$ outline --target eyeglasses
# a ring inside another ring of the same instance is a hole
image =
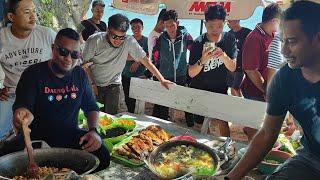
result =
[[[122,40],[122,41],[126,39],[128,37],[126,35],[122,36],[117,36],[119,35],[114,34],[110,31],[109,31],[112,39],[115,40]]]
[[[81,53],[77,51],[72,51],[72,52],[67,49],[62,47],[56,46],[57,51],[58,49],[59,55],[66,57],[70,54],[72,59],[80,59],[81,57]]]

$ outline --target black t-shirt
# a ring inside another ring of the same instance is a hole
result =
[[[212,59],[207,62],[204,66],[202,70],[198,75],[191,79],[190,87],[209,91],[214,92],[226,94],[228,88],[226,79],[228,70],[225,66],[222,60],[218,59]],[[221,48],[231,59],[235,59],[237,56],[237,49],[235,36],[232,33],[224,32],[220,41],[215,45]],[[191,49],[189,61],[189,64],[192,65],[196,64],[199,59],[200,59],[202,55],[203,45],[208,41],[206,33],[199,36],[194,42]]]
[[[234,34],[237,40],[237,47],[239,51],[238,50],[237,60],[237,64],[236,71],[239,72],[243,71],[242,66],[242,48],[244,43],[247,36],[251,31],[250,29],[243,27],[239,30],[241,31],[235,32],[232,30],[228,31],[233,34]]]
[[[78,115],[80,107],[85,113],[93,111],[98,111],[98,110],[87,76],[82,68],[77,65],[69,74],[62,78],[56,77],[48,66],[48,62],[44,62],[28,67],[23,73],[16,89],[16,99],[12,110],[22,107],[29,109],[34,114],[34,119],[30,126],[31,130],[31,139],[41,139],[53,146],[63,146],[59,142],[74,130],[78,129]]]
[[[100,20],[100,24],[96,24],[90,19],[86,20],[83,20],[81,23],[84,29],[82,31],[82,36],[85,41],[93,34],[97,32],[105,32],[107,28],[107,26],[105,22],[101,21]],[[100,29],[98,29],[92,24],[94,24]]]
[[[268,88],[267,95],[267,114],[274,116],[285,116],[288,110],[292,114],[294,118],[298,121],[302,128],[304,133],[303,137],[301,141],[305,149],[311,152],[320,158],[320,90],[320,82],[312,83],[308,81],[303,77],[301,69],[291,69],[288,65],[284,65],[275,75],[272,79],[271,83]]]

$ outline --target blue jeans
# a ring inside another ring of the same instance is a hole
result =
[[[8,101],[0,101],[0,141],[4,139],[8,134],[9,136],[11,129],[12,131],[12,120],[13,116],[12,107],[15,100],[15,94],[10,94],[9,97]]]

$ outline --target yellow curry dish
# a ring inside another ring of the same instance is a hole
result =
[[[159,153],[155,159],[154,164],[153,162],[154,169],[157,173],[163,177],[169,178],[171,179],[180,177],[190,172],[194,172],[195,175],[203,175],[212,176],[215,172],[215,168],[213,159],[211,155],[207,152],[203,150],[193,146],[189,145],[180,145],[171,148],[165,152]]]

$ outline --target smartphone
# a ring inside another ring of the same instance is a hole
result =
[[[205,42],[204,47],[205,51],[209,50],[214,51],[216,47],[214,42]]]

